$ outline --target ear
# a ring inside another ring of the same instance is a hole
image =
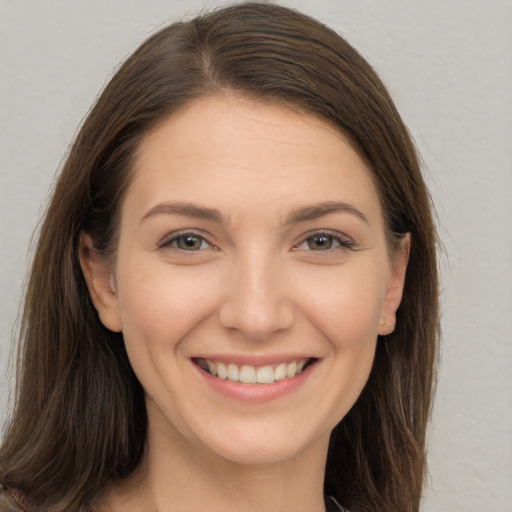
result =
[[[410,252],[410,234],[408,233],[402,237],[399,248],[395,250],[392,256],[390,280],[387,285],[385,298],[379,324],[378,333],[381,335],[388,335],[394,331],[396,323],[396,312],[401,302],[405,280],[406,271]]]
[[[116,332],[122,332],[122,323],[119,308],[114,273],[109,262],[94,247],[91,237],[87,234],[81,232],[79,247],[79,257],[81,266],[88,288],[91,299],[103,325],[110,330]]]

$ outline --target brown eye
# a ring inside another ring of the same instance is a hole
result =
[[[303,241],[292,249],[299,251],[323,252],[327,254],[331,254],[338,250],[345,249],[350,250],[354,249],[355,245],[353,241],[349,237],[342,233],[338,232],[332,233],[324,231],[320,231],[312,234],[303,239]]]
[[[182,232],[180,233],[172,233],[163,238],[157,245],[159,249],[178,249],[178,250],[191,253],[203,251],[207,249],[217,249],[217,247],[213,245],[203,236],[194,232]]]
[[[207,245],[203,238],[193,235],[181,235],[176,237],[174,241],[177,248],[187,251],[197,251],[205,247],[203,245]]]
[[[315,235],[307,239],[307,244],[308,248],[315,251],[319,251],[331,249],[335,244],[335,240],[333,236],[322,234],[318,234],[320,235]]]

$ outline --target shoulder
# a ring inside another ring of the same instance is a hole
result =
[[[8,493],[0,484],[0,512],[26,512],[22,507],[10,493]]]

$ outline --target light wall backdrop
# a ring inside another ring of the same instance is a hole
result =
[[[508,0],[284,0],[279,3],[305,11],[339,31],[369,59],[388,86],[418,146],[437,211],[439,232],[444,248],[441,257],[442,281],[442,360],[433,420],[429,436],[429,477],[422,511],[506,512],[512,509],[512,2]],[[204,0],[0,0],[0,421],[6,420],[13,380],[8,364],[33,231],[46,203],[55,172],[87,110],[113,70],[144,38],[167,22],[224,3]]]

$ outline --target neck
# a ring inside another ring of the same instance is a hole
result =
[[[304,511],[313,512],[325,512],[323,491],[325,467],[329,438],[328,433],[291,459],[265,464],[243,464],[228,460],[200,446],[192,445],[150,429],[148,435],[146,451],[142,463],[134,475],[108,492],[105,501],[100,505],[99,510],[117,512],[134,512],[142,510],[146,512],[163,512],[200,511],[207,510],[211,512],[260,512],[264,510],[274,512]]]

